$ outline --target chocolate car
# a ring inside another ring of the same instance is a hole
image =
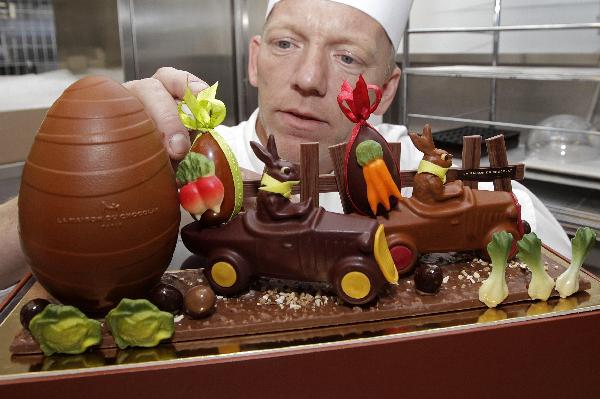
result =
[[[528,224],[520,219],[520,207],[513,194],[509,192],[476,190],[463,186],[463,196],[428,205],[413,198],[403,198],[389,216],[377,218],[385,227],[389,247],[399,273],[406,273],[413,268],[419,253],[460,251],[469,250],[480,250],[484,252],[494,233],[501,231],[506,231],[512,234],[515,240],[519,240],[528,229]]]
[[[397,282],[397,274],[386,241],[383,227],[375,220],[359,216],[337,214],[313,207],[304,217],[265,222],[257,216],[257,211],[252,209],[242,213],[228,223],[219,227],[203,228],[197,221],[186,226],[181,231],[183,243],[191,252],[207,256],[209,263],[204,273],[216,293],[224,295],[234,295],[247,289],[253,276],[262,276],[294,280],[331,283],[338,296],[347,303],[357,305],[368,303],[375,298],[387,282],[393,283]]]
[[[181,232],[183,243],[193,253],[207,256],[209,263],[204,273],[215,292],[226,295],[232,295],[247,289],[252,276],[262,276],[313,282],[328,282],[332,284],[338,296],[347,303],[357,305],[368,303],[376,297],[386,283],[397,283],[398,274],[387,244],[383,227],[375,220],[353,215],[336,214],[314,206],[311,200],[295,203],[290,200],[292,185],[298,184],[298,166],[279,157],[274,138],[270,135],[266,148],[256,141],[250,143],[255,155],[266,164],[256,202],[256,208],[250,208],[226,224],[213,228],[202,228],[197,222],[185,226]]]

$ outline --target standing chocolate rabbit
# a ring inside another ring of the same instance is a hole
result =
[[[413,197],[418,200],[424,203],[431,204],[462,196],[463,192],[463,181],[457,180],[446,184],[446,172],[452,165],[452,155],[444,150],[435,148],[431,131],[431,127],[427,124],[423,129],[422,135],[415,133],[409,133],[410,138],[417,149],[424,153],[423,158],[420,163],[413,184]]]
[[[299,178],[298,167],[293,163],[279,158],[274,137],[270,134],[267,144],[267,149],[259,143],[252,141],[250,143],[252,150],[259,159],[265,163],[266,167],[261,180],[261,185],[257,197],[257,216],[264,221],[273,221],[292,218],[301,218],[308,214],[313,208],[312,203],[312,199],[299,203],[293,203],[290,199],[292,186],[299,183]]]

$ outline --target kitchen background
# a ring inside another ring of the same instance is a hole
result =
[[[399,90],[394,106],[384,117],[385,122],[407,124],[411,130],[420,130],[425,120],[431,122],[435,131],[468,125],[482,126],[472,121],[500,121],[500,128],[519,131],[519,146],[510,151],[511,162],[525,161],[528,167],[525,184],[544,200],[569,233],[582,223],[600,229],[600,68],[600,0],[417,0],[412,9],[407,46],[401,46],[397,60],[405,71],[406,90]],[[247,44],[252,35],[260,33],[268,0],[0,0],[0,202],[17,193],[22,164],[46,110],[69,84],[85,74],[104,74],[121,81],[151,76],[159,66],[169,65],[192,72],[209,82],[220,81],[220,96],[229,108],[226,123],[233,124],[245,119],[257,107],[256,92],[248,83],[246,74]],[[515,30],[466,32],[461,28],[491,27],[522,26]],[[596,250],[592,262],[600,269],[600,251]],[[547,125],[551,130],[534,129],[528,126]],[[447,28],[456,32],[431,32]]]

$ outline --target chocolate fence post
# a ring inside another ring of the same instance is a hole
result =
[[[475,169],[480,167],[481,149],[481,143],[482,137],[479,135],[473,135],[469,136],[463,136],[462,163],[462,169]],[[464,180],[463,184],[473,189],[478,189],[478,181],[472,181]]]
[[[313,201],[313,206],[318,207],[319,205],[319,144],[315,142],[313,143],[301,143],[301,150],[300,178],[301,182],[301,201],[305,201],[312,197]]]
[[[352,208],[347,195],[345,187],[345,180],[344,169],[345,153],[346,143],[341,143],[336,145],[329,147],[329,152],[333,163],[335,176],[339,194],[342,205],[343,211],[347,214],[352,212]]]
[[[488,151],[489,161],[491,167],[503,167],[508,166],[506,147],[503,135],[498,135],[485,140]],[[505,191],[509,192],[512,191],[512,185],[509,178],[494,179],[494,191]]]

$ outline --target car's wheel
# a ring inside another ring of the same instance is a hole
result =
[[[252,274],[248,263],[237,253],[228,249],[224,249],[215,251],[209,255],[209,261],[204,273],[210,284],[215,292],[220,295],[234,295],[246,290],[248,288]]]
[[[350,305],[362,305],[370,302],[375,299],[382,285],[383,277],[379,278],[376,273],[380,273],[375,263],[362,261],[360,258],[349,261],[343,261],[341,265],[337,268],[333,280],[333,285],[338,297]]]
[[[399,235],[393,234],[387,237],[389,249],[395,264],[397,270],[400,275],[405,275],[411,272],[415,267],[418,256],[418,252],[416,246],[409,240]]]

